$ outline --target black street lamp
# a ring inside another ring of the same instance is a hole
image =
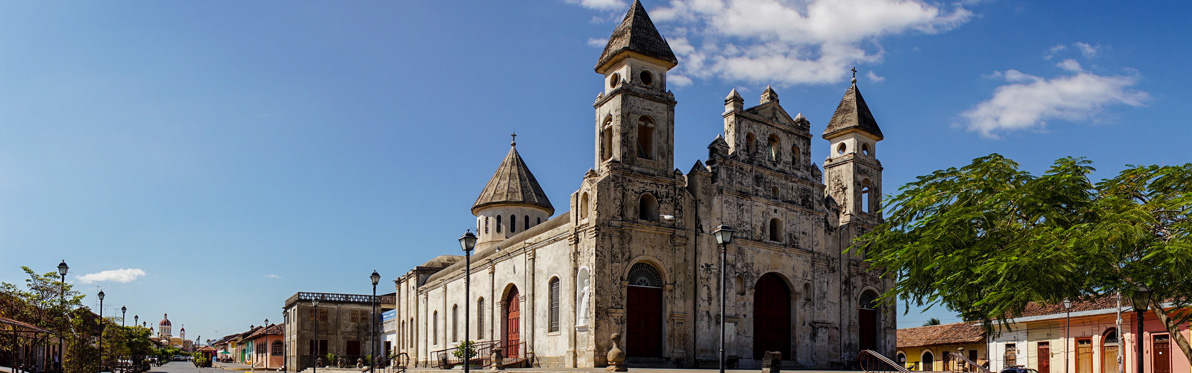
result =
[[[125,326],[125,315],[127,310],[126,306],[122,306],[121,310],[122,312],[122,328],[126,327]]]
[[[286,326],[289,325],[288,318],[288,312],[283,310],[283,331],[282,335],[283,349],[283,371],[288,372],[288,351],[287,347],[288,341],[286,337]]]
[[[262,331],[262,335],[265,343],[264,348],[263,368],[267,371],[269,358],[268,333],[269,321],[267,317],[264,321],[264,326]],[[258,348],[257,350],[259,351],[262,349]]]
[[[1135,373],[1142,373],[1144,368],[1143,353],[1143,333],[1144,311],[1148,310],[1149,302],[1152,293],[1143,284],[1139,283],[1135,285],[1137,287],[1132,297],[1133,309],[1136,314],[1136,331],[1135,336],[1137,369]]]
[[[469,229],[459,240],[462,249],[465,253],[466,260],[465,269],[465,330],[464,353],[464,371],[469,373],[470,369],[471,346],[470,339],[470,256],[478,239]]]
[[[105,366],[104,361],[103,336],[104,329],[103,316],[103,302],[105,294],[101,289],[97,295],[100,302],[99,318],[100,334],[99,339],[99,343],[101,363],[100,365],[102,370]]]
[[[1072,305],[1071,299],[1063,299],[1063,305],[1066,311],[1066,325],[1064,345],[1065,369],[1065,373],[1069,371],[1068,351],[1070,334],[1070,316]]]
[[[60,276],[61,274],[60,293],[60,305],[63,309],[63,313],[64,321],[67,317],[67,311],[64,302],[64,296],[65,278],[69,268],[64,260],[57,266]],[[64,356],[62,331],[59,334],[58,358],[56,363],[59,372],[63,371]]]
[[[725,329],[726,293],[725,289],[726,283],[725,279],[727,256],[727,247],[731,242],[734,231],[731,227],[720,224],[713,232],[721,253],[720,262],[720,328],[719,355],[719,373],[725,373],[725,343],[726,335]]]
[[[372,311],[370,323],[372,328],[372,334],[370,338],[370,352],[371,356],[370,367],[370,372],[374,372],[376,364],[378,360],[377,351],[377,336],[376,313],[376,307],[377,303],[376,294],[376,287],[378,284],[381,276],[374,270],[370,276],[370,278],[372,285]]]
[[[318,327],[319,321],[318,308],[320,296],[316,295],[312,301],[314,325],[314,336],[312,345],[314,360],[312,360],[313,372],[317,373],[317,366],[318,368],[317,360],[319,356],[319,350],[320,344],[318,338]]]

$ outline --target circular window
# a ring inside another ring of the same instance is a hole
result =
[[[610,76],[609,85],[610,88],[617,88],[620,82],[620,78],[619,73],[615,73]]]
[[[642,83],[647,86],[652,86],[653,84],[653,78],[654,78],[652,73],[648,71],[643,71],[639,74],[639,78]]]
[[[840,154],[844,154],[846,150],[846,146],[844,143],[840,143],[837,147],[837,153]]]

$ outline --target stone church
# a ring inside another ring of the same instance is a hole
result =
[[[853,80],[821,136],[831,145],[821,171],[812,161],[810,120],[784,110],[775,91],[767,88],[756,106],[748,107],[735,89],[724,99],[723,134],[709,133],[708,157],[685,173],[674,167],[675,97],[667,88],[667,74],[679,61],[637,1],[612,34],[594,69],[603,76],[602,91],[594,100],[593,164],[558,215],[514,144],[472,207],[479,239],[472,258],[470,295],[465,293],[463,256],[444,254],[396,279],[398,334],[395,350],[421,366],[437,366],[463,340],[478,341],[483,358],[494,348],[506,357],[545,367],[605,367],[615,332],[631,366],[680,367],[715,367],[718,358],[720,319],[726,323],[726,352],[730,364],[744,368],[757,366],[764,351],[781,351],[785,367],[837,368],[855,365],[859,350],[872,349],[890,356],[895,349],[895,307],[876,305],[874,298],[893,284],[854,253],[843,253],[853,239],[881,222],[881,168],[875,145],[884,137]],[[712,233],[721,224],[737,231],[727,248],[726,287],[719,287],[720,248]],[[722,291],[727,298],[725,315],[719,311]],[[470,297],[470,312],[464,313],[465,297]],[[465,337],[463,323],[470,323],[470,335]]]

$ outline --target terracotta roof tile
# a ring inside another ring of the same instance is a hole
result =
[[[985,334],[981,325],[976,323],[956,323],[952,324],[937,325],[902,329],[897,330],[897,344],[898,348],[952,344],[975,343],[984,341]]]

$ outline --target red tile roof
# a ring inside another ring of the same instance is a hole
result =
[[[950,324],[926,326],[897,330],[897,348],[973,343],[983,342],[985,338],[984,330],[979,323],[956,323]]]

